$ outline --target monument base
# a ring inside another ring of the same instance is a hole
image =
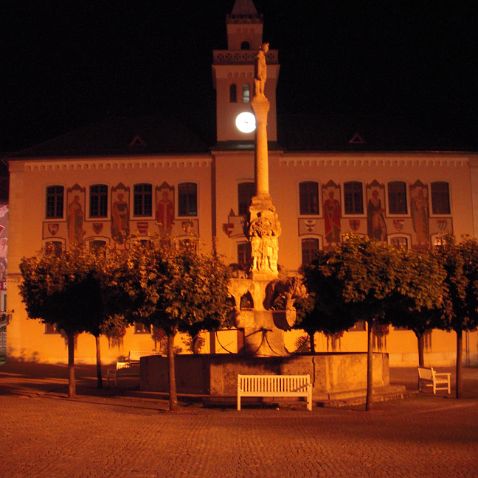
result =
[[[366,387],[366,375],[367,353],[322,353],[318,354],[290,355],[286,357],[251,357],[238,355],[206,354],[176,356],[176,376],[178,393],[208,395],[212,397],[229,397],[237,395],[237,374],[310,374],[312,382],[314,400],[327,400],[335,394],[358,391],[363,391]],[[159,356],[141,357],[141,391],[168,392],[168,367],[167,358]],[[373,353],[373,387],[386,387],[390,385],[389,362],[387,353]]]

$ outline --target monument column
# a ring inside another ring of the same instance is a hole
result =
[[[269,43],[263,43],[257,54],[255,65],[254,94],[251,104],[256,117],[255,179],[256,187],[256,194],[251,201],[247,231],[248,237],[251,244],[252,270],[253,279],[264,281],[275,279],[278,275],[278,238],[281,232],[279,220],[269,192],[268,155],[267,120],[270,104],[265,94],[265,86],[267,78],[267,72],[266,55],[269,50]]]
[[[274,356],[281,356],[286,354],[284,343],[284,330],[278,328],[273,311],[265,307],[267,291],[271,284],[278,276],[278,238],[281,232],[281,228],[276,210],[269,192],[267,120],[270,104],[264,93],[267,74],[266,57],[269,47],[268,43],[263,43],[256,57],[255,70],[255,85],[254,94],[251,105],[256,117],[255,172],[256,193],[251,200],[246,232],[251,245],[252,271],[249,288],[254,302],[253,317],[245,317],[239,321],[238,326],[244,330],[244,351],[251,355]]]
[[[265,94],[261,97],[254,95],[251,105],[256,117],[256,142],[255,161],[256,195],[260,197],[269,197],[269,183],[268,160],[267,120],[270,104]]]

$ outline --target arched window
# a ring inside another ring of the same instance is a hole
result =
[[[308,181],[299,183],[300,209],[300,215],[319,215],[318,187],[318,183],[311,181]]]
[[[241,50],[249,50],[250,48],[250,43],[247,41],[243,41],[241,44]]]
[[[251,200],[255,193],[255,182],[246,182],[238,184],[238,215],[245,215],[248,213],[248,209],[251,202]]]
[[[98,184],[90,186],[90,217],[94,218],[103,217],[107,217],[108,197],[108,185]]]
[[[237,85],[235,84],[231,84],[229,89],[230,101],[232,103],[236,103],[237,101]]]
[[[448,182],[433,182],[431,185],[432,214],[450,214],[450,207],[449,186]]]
[[[134,187],[134,216],[152,216],[152,184],[135,184]]]
[[[47,241],[45,244],[44,248],[45,252],[46,255],[50,255],[58,257],[62,254],[63,248],[63,242],[59,241]]]
[[[301,241],[302,257],[302,267],[309,265],[316,257],[319,250],[319,239],[315,238],[306,238]]]
[[[243,103],[249,103],[250,101],[250,85],[247,83],[246,83],[242,85],[242,99]]]
[[[363,187],[361,182],[352,181],[344,183],[344,194],[345,210],[345,214],[363,214]]]
[[[105,251],[106,245],[106,241],[104,240],[91,240],[89,244],[90,247],[90,251],[94,253],[94,254],[98,254],[102,252],[104,253]]]
[[[241,310],[248,309],[252,309],[254,308],[254,304],[253,299],[251,294],[248,290],[241,298],[240,301],[240,308]]]
[[[248,268],[250,266],[251,262],[251,247],[250,242],[241,242],[237,244],[237,262],[240,266],[244,268]]]
[[[64,186],[49,186],[46,190],[46,219],[59,219],[63,217],[64,190]]]
[[[178,204],[179,216],[197,216],[197,185],[194,183],[182,183],[178,185]]]
[[[394,235],[388,237],[388,240],[391,245],[398,249],[401,249],[408,250],[410,247],[409,237],[404,235]]]
[[[407,214],[407,202],[406,183],[400,181],[388,182],[388,194],[389,214]]]

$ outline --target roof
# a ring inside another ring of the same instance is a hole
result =
[[[233,16],[257,16],[258,14],[257,10],[252,0],[235,0],[235,2],[231,14]]]
[[[199,132],[200,128],[196,128],[174,117],[157,115],[137,118],[111,118],[101,122],[77,129],[60,136],[15,153],[12,157],[77,156],[137,154],[203,153],[208,152],[213,139],[207,137],[207,132]],[[191,117],[190,124],[196,124]],[[202,125],[199,121],[196,125]]]
[[[287,151],[382,151],[478,151],[478,121],[471,122],[463,118],[456,119],[453,123],[454,127],[450,129],[450,120],[446,124],[436,120],[417,118],[345,115],[333,114],[324,115],[289,114],[278,117],[278,132],[279,144]]]
[[[278,115],[278,143],[270,143],[270,148],[288,151],[332,151],[355,152],[380,151],[390,152],[399,151],[478,151],[478,121],[455,120],[454,128],[450,128],[449,124],[405,118],[361,117],[346,115],[311,115],[301,114]],[[191,113],[184,119],[161,115],[136,118],[112,118],[71,132],[8,156],[11,157],[92,156],[207,153],[211,150],[254,150],[253,142],[237,142],[215,143],[215,123],[213,119],[205,121],[203,115]]]

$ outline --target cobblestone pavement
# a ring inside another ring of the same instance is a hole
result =
[[[317,408],[310,412],[305,411],[305,403],[295,403],[279,408],[247,408],[240,412],[230,408],[203,408],[199,403],[189,403],[176,413],[165,412],[166,402],[162,400],[123,396],[80,395],[76,400],[69,400],[56,390],[34,389],[28,381],[22,384],[30,385],[28,394],[21,386],[24,379],[17,378],[17,388],[12,387],[12,375],[2,374],[0,368],[0,477],[287,477],[292,476],[317,477],[469,477],[478,476],[478,395],[467,389],[469,398],[459,400],[422,394],[404,400],[375,404],[374,410]],[[478,370],[474,369],[472,380],[478,376]]]

